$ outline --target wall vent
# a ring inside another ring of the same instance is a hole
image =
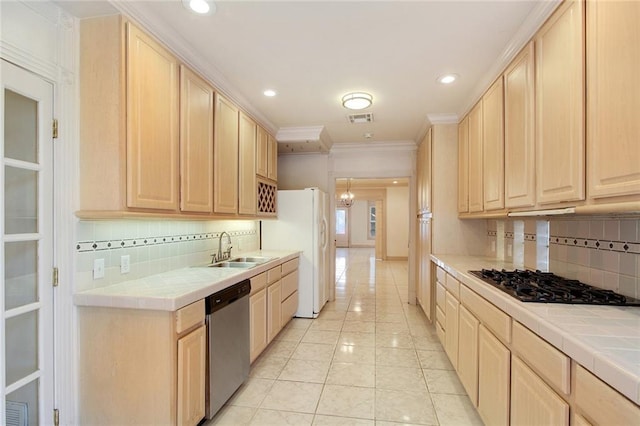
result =
[[[354,124],[361,123],[369,123],[373,122],[373,114],[371,113],[361,113],[357,114],[351,114],[347,116],[350,123]]]

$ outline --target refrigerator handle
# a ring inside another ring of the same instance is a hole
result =
[[[321,248],[324,250],[327,246],[328,242],[328,232],[327,234],[328,226],[327,221],[325,217],[322,218],[321,231],[320,229],[321,234],[322,244]]]

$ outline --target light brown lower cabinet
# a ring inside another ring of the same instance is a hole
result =
[[[504,345],[486,328],[481,323],[479,327],[478,364],[479,373],[478,378],[478,410],[485,424],[490,425],[509,425],[510,385],[510,350]]]
[[[268,342],[271,342],[280,331],[282,327],[282,310],[281,305],[282,301],[281,294],[281,281],[279,280],[275,283],[270,285],[267,289],[267,303],[268,307],[267,320],[267,332]]]
[[[267,290],[263,288],[256,293],[250,296],[250,362],[254,361],[266,347],[268,342],[267,337],[267,327],[266,323],[267,313]]]
[[[458,348],[458,358],[457,369],[458,375],[472,403],[476,406],[478,405],[478,341],[479,321],[462,305],[460,305],[459,313],[458,330],[459,341]]]
[[[177,413],[178,425],[196,425],[204,418],[205,414],[206,348],[206,329],[205,325],[201,325],[200,327],[178,340],[178,394]]]
[[[454,368],[457,368],[458,358],[458,321],[459,301],[448,291],[446,291],[445,304],[445,350]]]
[[[558,395],[535,373],[521,360],[517,356],[513,356],[511,367],[511,425],[553,425],[558,426],[569,425],[569,405]]]

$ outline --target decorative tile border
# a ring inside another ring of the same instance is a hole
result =
[[[221,232],[211,232],[207,233],[187,234],[174,235],[156,236],[141,237],[134,239],[120,239],[104,241],[78,241],[76,244],[76,252],[83,252],[109,250],[114,250],[124,248],[141,247],[155,245],[169,244],[185,242],[192,242],[202,240],[210,240],[219,239]],[[257,234],[257,230],[244,230],[242,231],[233,231],[227,232],[232,237],[237,237]]]
[[[514,232],[510,231],[505,231],[505,233],[504,238],[507,239],[513,240],[514,238]]]
[[[536,234],[528,233],[524,233],[524,241],[531,241],[535,242],[537,240],[537,236]]]
[[[497,231],[493,230],[488,230],[487,232],[487,236],[492,237],[496,237],[497,235]]]
[[[616,241],[582,238],[578,238],[566,236],[550,236],[550,244],[569,246],[582,247],[590,249],[607,251],[611,251],[623,253],[629,253],[640,254],[640,243],[633,243],[622,241]]]

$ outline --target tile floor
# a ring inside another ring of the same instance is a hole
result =
[[[375,425],[404,424],[439,425],[473,425],[482,423],[459,381],[435,334],[419,307],[407,303],[407,261],[375,262],[373,249],[338,249],[336,260],[336,299],[326,305],[318,319],[293,319],[254,363],[249,378],[208,425]]]

